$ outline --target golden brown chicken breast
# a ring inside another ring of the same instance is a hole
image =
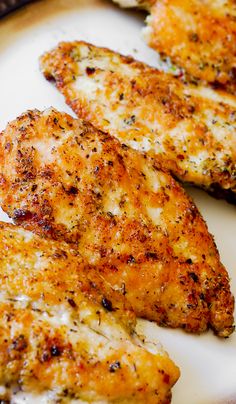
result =
[[[38,402],[57,403],[146,403],[169,403],[171,396],[170,389],[179,377],[179,370],[159,346],[146,344],[136,335],[133,328],[134,318],[122,294],[113,291],[95,269],[88,267],[78,254],[65,243],[43,239],[21,228],[0,223],[0,312],[1,316],[0,327],[0,400],[31,403]]]
[[[236,203],[236,99],[230,96],[222,98],[212,90],[187,84],[182,84],[174,77],[136,61],[129,57],[125,57],[107,49],[99,48],[83,42],[61,43],[56,49],[44,55],[41,60],[42,71],[47,79],[55,81],[58,88],[64,95],[67,102],[79,116],[88,120],[99,129],[108,132],[130,147],[156,155],[162,161],[162,165],[172,172],[178,179],[204,188],[218,197],[223,197],[232,202]]]
[[[220,262],[218,253],[211,235],[208,232],[207,227],[193,202],[171,176],[158,167],[157,160],[132,150],[106,134],[97,130],[89,124],[53,110],[48,110],[42,113],[35,110],[27,113],[10,123],[0,137],[0,159],[3,163],[0,169],[0,201],[5,211],[19,224],[44,236],[72,243],[91,264],[99,266],[100,275],[110,284],[125,295],[138,315],[171,327],[181,327],[192,332],[202,332],[210,326],[219,336],[227,336],[232,332],[234,300],[230,292],[228,275]]]
[[[226,89],[236,95],[236,5],[235,0],[227,0],[223,1],[213,0],[165,0],[143,1],[115,0],[123,7],[139,7],[148,9],[150,13],[147,19],[147,27],[144,31],[144,35],[149,45],[160,53],[163,58],[170,57],[173,62],[184,69],[191,77],[203,80]]]

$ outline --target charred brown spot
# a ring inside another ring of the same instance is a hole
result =
[[[23,176],[24,174],[25,180],[31,180],[35,179],[35,174],[32,172],[27,170],[23,172],[22,173]]]
[[[108,252],[106,248],[102,247],[101,247],[99,251],[100,253],[101,258],[103,258],[107,256]]]
[[[199,41],[199,37],[197,33],[193,32],[189,34],[189,40],[192,42],[198,42]]]
[[[112,212],[108,211],[107,214],[111,219],[112,217],[113,219],[114,215]]]
[[[71,307],[76,308],[77,306],[74,300],[70,298],[68,298],[68,303],[69,303]]]
[[[13,220],[17,222],[21,222],[23,221],[32,219],[33,215],[29,210],[19,209],[15,209],[13,212]]]
[[[77,195],[78,194],[78,190],[75,186],[71,186],[68,190],[67,193],[71,195]]]
[[[51,233],[52,236],[54,236],[53,233],[53,229],[52,225],[50,225],[48,221],[43,219],[41,221],[40,219],[37,223],[42,229],[44,231],[48,233]]]
[[[199,213],[196,206],[195,205],[191,205],[191,206],[187,211],[187,215],[191,221],[193,223],[197,217]]]
[[[94,282],[90,280],[89,283],[90,286],[94,289],[98,288],[97,287],[97,284]]]
[[[193,259],[189,258],[185,261],[186,263],[191,265],[192,264],[192,260]]]
[[[121,291],[122,295],[126,296],[125,295],[127,294],[126,287],[125,283],[123,282],[121,287]]]
[[[127,260],[128,265],[130,263],[135,263],[135,258],[131,255],[130,255]]]
[[[41,177],[47,179],[51,179],[53,174],[51,169],[50,168],[46,168],[42,170],[41,173]]]
[[[232,67],[231,71],[230,72],[230,77],[234,80],[236,80],[236,67]]]
[[[19,352],[20,352],[26,349],[27,347],[27,341],[25,339],[24,335],[20,335],[15,339],[13,341],[11,347],[11,349],[15,350]]]
[[[60,356],[61,354],[61,350],[57,345],[53,345],[50,350],[51,354],[51,356],[56,357]]]
[[[95,68],[93,67],[86,67],[86,71],[87,75],[91,75],[95,73]]]
[[[53,254],[53,258],[59,259],[64,258],[62,259],[67,259],[68,255],[66,251],[63,250],[59,250],[54,253],[56,254]]]
[[[157,253],[153,252],[146,252],[145,254],[146,258],[155,260],[159,258],[158,257]]]
[[[17,150],[17,157],[21,159],[23,156],[22,152],[19,150]]]
[[[164,383],[169,384],[170,380],[170,376],[168,374],[164,374],[164,375],[163,379]]]
[[[234,190],[230,189],[223,189],[220,184],[216,183],[212,183],[208,189],[207,190],[208,193],[218,199],[224,199],[228,202],[234,204],[236,204],[236,194]]]
[[[161,98],[161,101],[162,105],[166,105],[168,103],[168,99],[166,98]]]
[[[56,79],[53,75],[53,74],[47,71],[43,71],[44,76],[46,80],[52,83],[55,83],[56,81]]]
[[[123,143],[121,146],[123,150],[128,150],[129,147],[125,144]]]
[[[190,113],[194,113],[195,111],[195,106],[193,105],[189,105],[187,108]]]
[[[189,275],[195,283],[197,283],[199,279],[197,275],[193,272],[190,272],[188,273]]]

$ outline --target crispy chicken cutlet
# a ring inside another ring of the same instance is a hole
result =
[[[140,151],[144,151],[162,160],[162,165],[169,170],[180,180],[203,188],[218,197],[223,197],[236,204],[236,100],[232,97],[222,98],[212,90],[187,84],[185,85],[172,76],[152,68],[129,57],[125,57],[109,50],[101,48],[82,42],[71,43],[62,43],[54,50],[44,55],[41,59],[42,71],[47,79],[54,80],[58,88],[64,95],[67,102],[79,116],[88,120],[99,129],[109,133],[119,139],[120,142]]]
[[[66,114],[51,109],[41,113],[35,109],[24,114],[8,125],[6,129],[0,136],[0,159],[3,163],[0,169],[0,201],[3,208],[16,223],[49,238],[68,241],[92,264],[96,265],[101,276],[114,288],[124,294],[133,307],[137,315],[148,319],[155,320],[158,324],[173,327],[181,327],[190,332],[201,332],[210,327],[220,336],[228,336],[233,330],[233,316],[234,300],[231,294],[227,272],[221,263],[212,237],[208,232],[207,227],[193,202],[175,180],[158,166],[157,159],[138,153],[87,123],[73,118]]]
[[[134,332],[134,316],[122,294],[113,291],[95,269],[88,266],[80,256],[65,243],[44,239],[21,228],[0,223],[0,311],[1,315],[0,328],[0,402],[25,402],[29,404],[34,402],[61,403],[85,403],[169,403],[171,398],[170,389],[179,377],[179,370],[159,346],[145,344]]]
[[[147,9],[150,14],[147,18],[147,26],[144,30],[144,36],[147,42],[153,49],[157,50],[164,59],[167,57],[177,65],[183,68],[189,76],[195,79],[200,79],[215,86],[223,88],[236,95],[236,4],[235,0],[218,1],[219,0],[160,0],[148,1],[136,0],[132,1],[126,0],[115,0],[123,7],[139,7]]]

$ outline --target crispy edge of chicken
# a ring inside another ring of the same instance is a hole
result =
[[[8,125],[6,129],[0,136],[0,160],[4,162],[0,170],[0,199],[3,208],[15,222],[44,236],[72,243],[91,264],[96,265],[102,277],[116,289],[120,290],[127,298],[138,315],[155,321],[159,324],[172,327],[181,327],[190,332],[202,332],[211,326],[217,335],[225,337],[230,335],[233,330],[233,319],[234,299],[230,291],[229,278],[225,269],[221,263],[217,249],[204,221],[193,202],[178,183],[167,173],[158,167],[156,160],[130,149],[105,133],[100,132],[88,123],[73,118],[66,114],[51,109],[41,113],[36,110],[24,114]]]
[[[179,377],[179,370],[164,351],[157,345],[145,344],[134,332],[133,325],[136,321],[123,295],[116,292],[101,278],[96,269],[88,266],[80,256],[65,243],[44,239],[24,229],[8,224],[0,223],[0,318],[0,377],[1,393],[5,389],[5,394],[1,398],[17,399],[18,394],[37,396],[48,394],[48,402],[69,402],[80,398],[84,402],[135,403],[169,403],[171,398],[171,388]]]
[[[203,2],[199,0],[158,0],[142,2],[138,1],[115,0],[122,7],[135,7],[144,8],[151,13],[147,18],[147,27],[143,30],[144,36],[149,46],[158,51],[163,59],[170,58],[172,62],[184,69],[189,76],[189,79],[199,79],[216,87],[224,89],[236,95],[236,9],[234,1],[228,0],[221,4],[216,0],[210,0]]]
[[[107,49],[94,46],[85,42],[76,41],[69,43],[61,43],[53,50],[44,54],[40,59],[41,69],[46,79],[53,81],[68,103],[78,116],[89,121],[99,129],[119,139],[123,143],[142,152],[156,155],[157,159],[162,161],[162,166],[171,171],[173,175],[182,181],[203,188],[218,198],[223,198],[232,203],[236,203],[236,98],[231,96],[224,97],[210,89],[182,83],[171,75],[150,67],[128,56],[126,57]]]

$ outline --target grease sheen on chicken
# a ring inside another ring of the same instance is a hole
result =
[[[1,223],[0,228],[0,311],[1,315],[0,328],[0,400],[8,399],[12,402],[41,402],[54,403],[139,403],[169,403],[171,396],[170,389],[179,377],[178,369],[163,350],[158,345],[144,344],[134,332],[135,317],[123,295],[112,290],[93,268],[89,267],[76,252],[69,248],[66,243],[42,239],[38,236],[21,228]]]
[[[4,163],[0,170],[0,198],[3,208],[16,222],[44,236],[69,242],[92,264],[97,266],[102,277],[115,288],[125,295],[133,307],[137,315],[154,320],[159,324],[174,327],[181,327],[192,332],[203,332],[210,326],[219,336],[227,336],[233,331],[233,298],[230,292],[229,279],[225,269],[221,263],[212,237],[208,232],[207,227],[193,202],[179,185],[170,175],[159,168],[157,160],[132,150],[107,134],[99,131],[89,124],[53,110],[48,110],[42,113],[35,110],[24,114],[10,124],[0,136],[0,158]]]
[[[177,65],[184,68],[190,77],[199,79],[225,89],[231,93],[236,94],[236,4],[235,0],[226,0],[222,1],[216,0],[148,0],[144,1],[140,0],[115,0],[123,7],[138,7],[145,8],[150,14],[147,18],[147,26],[144,30],[144,36],[147,42],[151,47],[159,52],[163,58],[169,57]]]
[[[184,85],[171,75],[150,67],[131,58],[122,56],[107,49],[100,48],[83,42],[61,43],[56,49],[44,55],[41,60],[41,64],[44,75],[50,80],[55,80],[57,87],[64,95],[67,102],[79,116],[88,120],[101,130],[106,131],[134,149],[156,155],[162,159],[162,165],[172,172],[181,181],[191,183],[205,189],[219,197],[223,197],[232,202],[236,203],[236,99],[229,96],[223,98],[217,93],[209,89],[188,84]]]

